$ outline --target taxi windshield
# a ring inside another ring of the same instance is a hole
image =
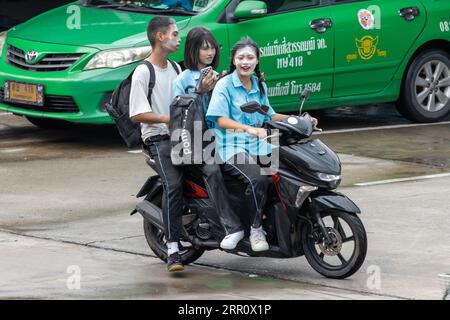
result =
[[[144,12],[149,11],[152,13],[165,14],[178,14],[176,13],[185,14],[195,14],[204,11],[209,8],[211,4],[218,0],[158,0],[136,1],[112,0],[80,0],[79,3],[85,6],[128,11]]]

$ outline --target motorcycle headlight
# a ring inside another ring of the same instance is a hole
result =
[[[337,181],[341,179],[341,176],[339,175],[332,175],[323,173],[319,173],[318,176],[319,179],[323,181],[330,182]]]
[[[84,70],[90,70],[102,68],[116,68],[138,61],[142,60],[146,58],[150,55],[152,49],[151,46],[146,46],[144,47],[140,47],[123,49],[115,50],[108,50],[102,51],[96,54],[89,62],[85,67]]]
[[[0,59],[2,56],[2,54],[4,46],[6,42],[6,40],[7,32],[1,32],[0,35]]]

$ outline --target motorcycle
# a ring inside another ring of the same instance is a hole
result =
[[[230,253],[252,257],[291,258],[305,256],[312,268],[325,277],[337,279],[344,279],[354,274],[364,262],[367,250],[367,235],[362,222],[358,216],[361,212],[357,205],[344,195],[335,191],[341,181],[341,164],[338,155],[318,139],[311,138],[314,129],[311,116],[307,113],[300,113],[311,92],[306,89],[302,94],[299,114],[277,122],[272,121],[265,123],[269,138],[273,137],[272,132],[276,132],[279,139],[279,166],[277,171],[266,178],[270,180],[269,196],[264,212],[262,223],[270,249],[262,252],[253,252],[248,239],[250,226],[249,218],[240,216],[246,230],[246,235],[233,250],[221,249],[219,244],[224,235],[219,218],[208,196],[201,173],[194,166],[188,170],[185,176],[184,196],[185,204],[182,218],[181,245],[180,255],[184,264],[194,263],[206,250],[222,250]],[[161,206],[163,194],[163,185],[159,176],[150,176],[137,195],[138,198],[145,197],[136,207],[131,214],[140,213],[143,217],[143,224],[145,236],[150,249],[163,261],[167,261],[167,252]],[[248,212],[253,208],[241,198],[246,190],[242,184],[231,178],[226,178],[225,183],[229,191],[234,212]],[[267,108],[256,103],[251,103],[240,107],[243,112],[266,112]],[[154,168],[154,162],[145,151],[147,164]]]

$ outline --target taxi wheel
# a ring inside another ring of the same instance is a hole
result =
[[[411,64],[407,72],[400,99],[397,103],[397,109],[403,116],[412,121],[417,122],[435,122],[443,120],[450,112],[450,55],[444,51],[433,49],[422,52],[416,57]]]
[[[64,129],[69,127],[73,125],[71,122],[66,122],[68,121],[50,119],[46,118],[26,117],[28,121],[32,123],[34,125],[42,129]]]

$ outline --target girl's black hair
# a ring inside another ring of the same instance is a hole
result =
[[[257,64],[255,69],[255,73],[258,79],[258,86],[260,91],[261,97],[265,95],[265,91],[263,83],[264,83],[265,78],[264,73],[261,72],[260,69],[259,63],[260,59],[260,49],[257,43],[253,41],[250,37],[247,37],[243,38],[234,45],[231,51],[231,58],[230,69],[229,74],[230,74],[236,70],[236,66],[233,63],[234,58],[238,50],[239,50],[246,47],[250,47],[254,49],[258,60],[258,64]]]
[[[204,45],[206,43],[217,51],[211,65],[213,69],[216,69],[219,63],[220,55],[220,51],[219,46],[216,40],[210,31],[203,27],[196,27],[189,31],[186,41],[184,55],[184,66],[189,69],[194,70],[198,70],[199,58],[199,54],[200,50]]]

